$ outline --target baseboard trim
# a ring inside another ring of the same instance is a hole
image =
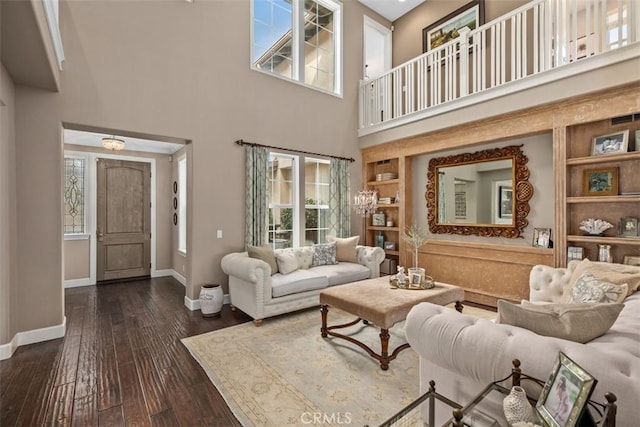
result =
[[[84,278],[80,279],[75,279],[65,280],[64,283],[64,288],[71,288],[78,287],[89,286],[93,285],[90,278]]]
[[[152,271],[151,276],[152,278],[159,277],[173,276],[174,270],[172,269],[160,269],[162,270],[158,270]]]
[[[64,337],[66,330],[66,317],[64,317],[62,324],[54,326],[27,331],[17,333],[9,343],[0,345],[0,360],[4,360],[10,358],[17,349],[17,348],[21,346],[60,338]]]
[[[200,309],[200,303],[198,299],[194,300],[191,299],[186,296],[184,298],[184,303],[187,308],[191,311],[201,310]],[[229,294],[225,294],[223,300],[223,304],[230,304],[230,298]]]
[[[183,276],[174,270],[172,270],[171,269],[173,278],[174,278],[184,286],[186,287],[187,281],[187,279]]]

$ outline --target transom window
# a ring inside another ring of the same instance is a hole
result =
[[[336,0],[252,0],[252,68],[301,83],[325,91],[337,94],[342,93],[341,70],[341,47],[342,43],[341,30],[342,26],[341,22],[342,4]]]
[[[329,168],[331,163],[327,160],[272,152],[269,157],[268,166],[268,243],[275,249],[280,248],[295,247],[317,243],[325,242],[328,230],[329,194]]]

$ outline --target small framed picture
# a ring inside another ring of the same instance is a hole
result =
[[[583,259],[584,259],[584,249],[581,247],[569,246],[567,249],[567,262],[574,260],[578,260],[579,261]]]
[[[625,255],[623,258],[623,264],[632,266],[636,266],[640,267],[640,256],[635,256]]]
[[[555,427],[572,427],[576,426],[585,408],[589,398],[596,384],[597,380],[564,354],[560,352],[557,360],[536,404],[536,410],[548,426]]]
[[[625,217],[620,219],[619,226],[619,233],[618,233],[620,237],[639,237],[638,230],[638,218],[629,216],[630,217]]]
[[[498,190],[499,196],[498,209],[500,218],[512,218],[513,201],[512,196],[513,191],[511,186],[499,186]]]
[[[603,196],[618,195],[618,167],[610,167],[612,168],[588,169],[584,170],[583,183],[583,196]]]
[[[418,273],[410,273],[409,278],[409,287],[412,289],[419,289],[421,288],[422,280],[422,275]]]
[[[538,247],[549,248],[551,244],[551,228],[535,228],[533,238],[533,246]]]
[[[623,131],[595,137],[593,138],[592,143],[591,155],[595,156],[600,155],[623,153],[627,152],[628,148],[629,129]]]
[[[375,226],[385,226],[386,224],[386,215],[383,213],[376,213],[372,215],[372,225]]]
[[[387,250],[396,250],[396,243],[391,241],[385,241],[384,244],[384,249]]]

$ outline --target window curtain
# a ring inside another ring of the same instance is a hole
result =
[[[246,208],[245,217],[245,243],[248,245],[259,246],[264,244],[266,239],[268,211],[267,200],[267,187],[268,149],[264,147],[254,146],[245,146],[246,160],[246,195],[245,204]]]
[[[338,237],[349,237],[351,232],[350,229],[350,178],[349,169],[350,161],[341,159],[332,159],[330,163],[330,187],[329,210],[329,234]]]
[[[439,172],[438,183],[438,222],[442,223],[445,222],[445,191],[444,172]]]

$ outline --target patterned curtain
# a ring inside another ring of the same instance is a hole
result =
[[[438,183],[438,222],[442,223],[445,222],[445,191],[444,172],[439,172]]]
[[[246,196],[245,203],[246,207],[245,218],[246,229],[245,234],[245,244],[250,245],[259,246],[265,243],[265,239],[267,231],[268,208],[267,203],[267,180],[268,158],[268,149],[264,147],[245,146],[246,158]]]
[[[338,237],[350,237],[350,187],[349,160],[337,159],[332,159],[330,163],[330,185],[329,208],[329,234]]]

